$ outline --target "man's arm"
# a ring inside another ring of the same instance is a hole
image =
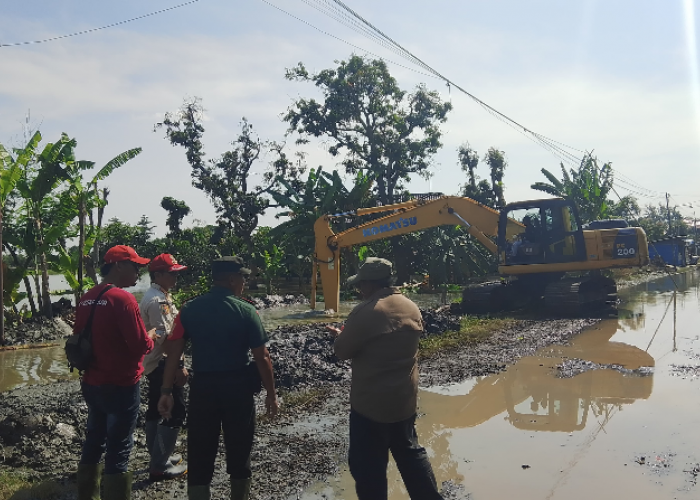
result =
[[[253,356],[262,380],[262,382],[267,394],[265,403],[268,416],[276,416],[279,406],[276,394],[273,371],[270,354],[265,345],[251,349]]]
[[[126,343],[131,354],[135,359],[139,359],[153,349],[154,343],[155,331],[147,332],[143,321],[139,312],[138,305],[134,299],[128,300],[120,297],[118,300],[123,300],[123,309],[117,309],[116,320],[123,339]]]
[[[344,360],[351,359],[357,355],[361,350],[372,331],[371,325],[368,323],[366,315],[356,313],[349,315],[342,330],[338,331],[334,344],[334,352],[338,358]]]
[[[185,338],[169,339],[164,344],[164,350],[167,357],[165,364],[162,384],[161,389],[161,397],[158,404],[158,409],[162,417],[167,419],[171,418],[171,413],[174,402],[172,395],[172,390],[178,368],[180,358],[184,352]]]

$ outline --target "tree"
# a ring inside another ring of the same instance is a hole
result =
[[[459,163],[462,169],[467,175],[467,183],[462,186],[462,195],[475,200],[484,205],[494,208],[498,207],[498,196],[489,181],[484,179],[477,183],[478,178],[476,171],[479,161],[478,152],[470,147],[469,143],[464,143],[458,150],[458,155]],[[502,181],[503,173],[501,170],[499,179]],[[497,159],[491,162],[498,166]],[[492,167],[492,178],[497,177],[494,173]],[[488,161],[489,155],[485,155],[485,161]],[[490,148],[489,153],[494,149]]]
[[[255,136],[252,125],[243,117],[241,124],[241,132],[233,144],[233,150],[224,152],[219,159],[206,161],[202,139],[205,130],[201,123],[204,111],[200,100],[196,98],[186,103],[175,113],[166,113],[163,122],[157,123],[155,128],[165,128],[166,138],[173,145],[185,148],[187,159],[192,169],[191,173],[193,186],[205,192],[213,203],[216,212],[219,229],[218,236],[223,237],[227,231],[231,231],[245,243],[249,255],[253,252],[252,234],[258,224],[259,217],[269,207],[269,195],[277,188],[279,178],[295,178],[301,173],[298,169],[298,165],[289,161],[281,153],[283,146],[273,143],[263,143]],[[251,170],[265,149],[278,154],[278,159],[272,162],[272,169],[267,171],[262,177],[263,184],[254,186],[249,181]]]
[[[4,269],[2,256],[3,242],[2,238],[3,228],[3,217],[6,205],[6,201],[14,190],[24,171],[33,158],[35,150],[41,140],[41,135],[37,131],[23,148],[14,150],[15,158],[0,143],[0,344],[4,342],[4,285],[3,280]]]
[[[504,189],[503,180],[505,168],[507,167],[507,162],[505,159],[504,152],[491,147],[488,151],[483,160],[488,164],[490,168],[491,184],[498,207],[505,207],[506,203],[504,195]]]
[[[611,164],[606,163],[600,168],[597,158],[593,157],[591,153],[587,153],[582,160],[578,168],[567,170],[561,163],[562,177],[561,181],[545,168],[541,170],[550,183],[540,182],[532,183],[531,188],[551,195],[568,199],[577,206],[582,222],[586,223],[595,220],[609,218],[610,203],[608,197],[613,186],[613,176]]]
[[[422,84],[410,95],[400,89],[396,81],[390,74],[384,61],[367,59],[352,55],[348,61],[341,61],[337,68],[324,70],[316,74],[310,74],[302,63],[286,72],[286,79],[313,83],[323,92],[323,103],[313,99],[299,99],[290,108],[283,119],[289,123],[289,131],[316,138],[326,137],[331,140],[327,150],[334,156],[345,153],[342,163],[347,173],[354,175],[361,171],[375,180],[378,199],[381,204],[391,204],[413,174],[425,174],[433,156],[441,146],[439,124],[444,123],[452,104],[442,102],[437,92],[428,90]],[[307,142],[303,136],[298,142]]]
[[[690,231],[690,227],[676,207],[671,207],[667,208],[665,204],[661,203],[655,206],[650,204],[646,206],[639,220],[639,224],[645,231],[649,240],[655,240],[660,239],[666,236],[681,236],[688,235]]]
[[[181,228],[182,220],[185,216],[189,215],[191,211],[188,205],[183,201],[177,200],[171,197],[163,197],[161,201],[161,207],[168,212],[166,223],[169,229],[169,237],[175,237],[181,233]]]
[[[86,232],[86,219],[88,215],[94,208],[103,209],[106,202],[106,195],[103,199],[97,183],[103,181],[117,169],[141,153],[142,148],[135,148],[121,153],[101,167],[88,183],[84,185],[83,172],[94,168],[95,163],[90,161],[76,161],[67,163],[68,175],[67,208],[74,211],[78,219],[78,248],[77,261],[75,265],[77,274],[76,279],[77,288],[73,287],[76,298],[76,304],[83,291],[83,274],[86,258],[93,247],[93,243],[97,240],[97,233],[99,229],[92,226]],[[63,248],[62,257],[64,261],[68,262],[65,248]],[[93,264],[91,278],[95,283],[96,277]],[[90,239],[90,244],[86,245],[86,238]]]

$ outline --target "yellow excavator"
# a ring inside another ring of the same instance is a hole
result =
[[[557,198],[510,203],[499,211],[483,205],[467,197],[441,196],[418,196],[406,202],[322,216],[315,223],[315,254],[312,278],[311,308],[315,310],[318,267],[326,309],[338,311],[340,282],[340,249],[442,225],[460,225],[497,257],[500,278],[495,281],[469,286],[463,291],[462,313],[492,312],[525,305],[534,299],[544,299],[545,307],[560,314],[578,314],[617,301],[617,287],[613,280],[602,275],[600,271],[608,269],[646,266],[649,262],[647,237],[641,228],[628,226],[624,220],[593,221],[585,226],[581,224],[575,205],[568,200]],[[331,222],[335,219],[370,214],[387,214],[337,234],[332,231]]]

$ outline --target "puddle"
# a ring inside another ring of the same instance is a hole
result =
[[[523,359],[499,374],[469,380],[453,386],[428,388],[420,392],[417,430],[421,442],[428,450],[438,483],[450,485],[448,498],[541,500],[546,499],[619,499],[700,498],[696,484],[700,459],[700,380],[690,374],[679,376],[678,367],[700,366],[700,294],[698,273],[689,273],[642,284],[623,293],[618,319],[604,321],[564,346],[551,346]],[[298,499],[356,499],[352,478],[346,470],[311,487]],[[393,461],[389,469],[389,500],[409,499]],[[562,377],[562,367],[582,368]],[[680,292],[673,294],[674,279]]]

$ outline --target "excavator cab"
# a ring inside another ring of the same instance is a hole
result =
[[[499,252],[499,262],[501,266],[538,264],[551,264],[582,261],[586,261],[586,247],[581,223],[575,207],[570,201],[562,199],[544,199],[510,204],[501,210],[500,216],[498,242]],[[518,222],[519,232],[514,232],[512,221]]]

